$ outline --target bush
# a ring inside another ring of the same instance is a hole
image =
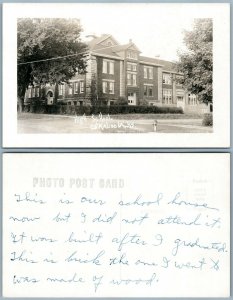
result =
[[[100,114],[98,113],[107,114],[129,114],[133,113],[144,114],[153,113],[157,114],[160,113],[164,114],[168,113],[173,114],[182,114],[183,112],[182,108],[173,107],[169,107],[149,106],[138,106],[124,105],[120,106],[115,105],[113,106],[112,106],[92,107],[92,113],[95,114]]]
[[[109,114],[113,115],[114,114],[129,114],[133,113],[140,114],[147,114],[151,113],[158,114],[183,114],[182,108],[174,107],[147,106],[137,106],[123,105],[101,106],[84,106],[64,105],[60,105],[58,104],[56,105],[36,104],[32,104],[25,107],[25,112],[37,113],[48,114],[57,114],[64,115],[62,114],[73,115],[82,115],[84,114],[89,115],[102,113],[104,115]]]
[[[204,114],[204,117],[202,123],[203,126],[213,126],[213,114],[211,113],[208,113]]]
[[[126,97],[119,97],[118,101],[118,105],[120,106],[124,105],[128,105],[128,99],[127,101]]]

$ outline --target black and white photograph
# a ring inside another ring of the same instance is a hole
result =
[[[219,80],[228,85],[229,78],[227,72],[224,79],[219,73],[217,62],[220,58],[223,68],[228,56],[213,58],[215,50],[229,51],[225,44],[220,42],[222,37],[227,44],[229,36],[220,35],[213,31],[219,28],[219,20],[215,18],[217,11],[227,14],[229,6],[218,4],[203,4],[203,10],[196,4],[135,4],[91,3],[87,4],[65,4],[59,5],[48,13],[48,4],[37,4],[38,14],[31,8],[32,13],[15,13],[15,29],[14,34],[16,66],[14,99],[7,99],[13,102],[15,113],[15,133],[19,139],[27,139],[28,133],[36,139],[37,134],[48,136],[60,134],[67,136],[79,136],[78,140],[89,140],[92,133],[97,140],[103,134],[101,139],[117,136],[118,140],[136,139],[139,144],[150,134],[150,142],[158,147],[164,145],[159,143],[160,138],[167,140],[168,133],[174,142],[179,135],[184,134],[181,142],[185,144],[187,134],[196,141],[201,133],[201,142],[207,141],[220,130],[218,123],[223,124],[219,117],[228,122],[228,115],[223,115],[218,106],[227,111],[229,96],[228,86],[220,92],[221,100],[218,96],[218,87],[215,79],[220,75]],[[221,136],[227,135],[229,129],[226,123],[224,134],[221,129]],[[225,18],[223,24],[227,28],[229,19]]]
[[[178,54],[177,61],[163,59],[164,50],[160,47],[161,53],[153,57],[145,56],[131,38],[125,43],[120,43],[111,33],[91,34],[85,36],[86,39],[81,39],[82,19],[51,19],[18,19],[17,45],[18,57],[17,63],[18,95],[18,129],[20,133],[53,132],[71,133],[76,132],[146,132],[150,131],[167,132],[208,132],[212,131],[213,120],[212,116],[213,106],[212,95],[213,49],[213,24],[212,19],[202,19],[190,20],[192,30],[184,32],[184,40],[187,50]],[[149,47],[153,48],[156,55],[156,44],[160,43],[160,27],[152,38],[144,46],[145,50]],[[116,24],[103,22],[103,27],[116,31]],[[140,42],[143,30],[134,34]],[[161,37],[169,40],[171,32]],[[166,54],[173,55],[174,46]],[[164,25],[169,29],[170,23]],[[61,115],[72,116],[68,118]],[[168,44],[163,42],[166,48]],[[58,115],[56,119],[52,115]]]

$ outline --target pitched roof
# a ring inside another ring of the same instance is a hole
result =
[[[127,50],[128,48],[133,47],[138,51],[140,52],[140,51],[134,43],[130,42],[131,43],[126,43],[128,44],[114,46],[113,50],[114,52],[118,52],[123,50]]]
[[[117,45],[119,43],[114,39],[116,38],[113,38],[111,34],[103,34],[99,37],[96,37],[91,40],[92,41],[87,42],[87,44],[91,50],[98,48],[103,48],[103,46],[101,45],[99,45],[107,39],[107,38],[111,38]]]
[[[113,49],[111,49],[115,52],[117,52],[128,49],[130,45],[131,44],[127,44],[123,45],[119,45],[113,46]]]
[[[94,53],[102,54],[104,55],[105,54],[113,56],[120,57],[117,53],[118,52],[128,49],[131,45],[132,47],[132,43],[128,43],[130,44],[120,45],[108,46],[98,45],[94,45],[96,46],[92,47],[92,51],[96,52]]]
[[[128,49],[128,48],[133,47],[138,51],[140,52],[136,45],[132,42],[131,41],[128,43],[123,45],[119,45],[119,44],[111,34],[103,34],[99,37],[95,37],[90,41],[85,43],[88,45],[88,46],[90,50],[95,50],[105,48],[103,45],[101,45],[106,39],[111,38],[115,43],[116,44],[108,47],[110,48],[111,46],[112,50],[112,53],[117,52]]]
[[[104,56],[105,55],[113,56],[117,57],[121,57],[115,52],[113,52],[112,47],[104,48],[102,47],[104,46],[100,47],[100,49],[96,48],[92,50],[94,52],[92,53],[97,53]]]
[[[99,37],[97,37],[87,43],[91,51],[92,51],[99,54],[100,55],[106,55],[113,56],[120,59],[120,55],[118,55],[118,52],[126,50],[131,47],[133,46],[134,47],[140,52],[136,45],[132,42],[123,45],[119,45],[117,41],[113,38],[111,34],[103,34]],[[163,70],[166,71],[177,72],[177,66],[175,62],[172,62],[156,58],[154,58],[143,56],[139,56],[139,60],[144,62],[150,64],[150,63],[163,66]],[[117,44],[118,45],[108,46],[104,46],[100,44],[109,38],[110,38],[114,40]]]
[[[103,40],[103,36],[94,38],[90,41],[86,42],[86,44],[90,47],[88,48],[92,49],[99,43]]]
[[[152,58],[143,56],[139,56],[139,60],[150,63],[153,63],[158,65],[162,65],[164,70],[167,71],[177,72],[177,66],[175,62],[172,62],[168,61],[155,58]]]
[[[110,51],[113,54],[121,51],[126,50],[131,47],[133,46],[134,47],[139,51],[137,47],[132,43],[127,43],[129,44],[121,45],[106,46],[100,45],[96,45],[92,50],[99,50],[103,51],[104,54],[105,50],[107,50],[109,54]]]

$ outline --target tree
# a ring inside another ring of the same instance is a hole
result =
[[[81,28],[78,19],[63,19],[59,18],[49,19],[31,19],[25,18],[23,19],[18,19],[17,28],[17,60],[18,66],[17,71],[18,99],[21,105],[23,104],[25,93],[29,85],[39,84],[42,85],[49,83],[55,86],[55,101],[58,93],[58,84],[68,82],[77,72],[81,74],[86,72],[86,55],[87,45],[81,42],[80,38]]]
[[[91,81],[90,88],[91,105],[93,106],[97,106],[98,101],[97,86],[97,81],[95,73],[94,75],[93,73]]]
[[[212,102],[212,88],[213,58],[213,30],[212,19],[196,19],[194,23],[194,27],[192,31],[185,31],[184,41],[186,45],[188,50],[182,53],[179,53],[180,61],[178,64],[178,71],[184,74],[183,81],[184,87],[190,92],[194,94],[198,95],[200,100],[206,103]]]

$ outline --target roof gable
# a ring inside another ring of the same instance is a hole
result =
[[[114,46],[119,44],[111,35],[107,35],[105,36],[96,44],[100,45],[99,44],[106,46]]]
[[[92,39],[92,40],[87,43],[90,49],[91,50],[98,49],[106,47],[112,47],[118,45],[118,42],[109,34],[104,34],[99,37],[96,37]]]
[[[119,45],[115,47],[111,50],[113,50],[113,52],[118,52],[122,51],[129,50],[140,52],[140,51],[136,46],[134,43],[130,43],[123,45]]]
[[[136,52],[141,52],[138,48],[134,43],[130,43],[128,48],[127,49],[127,50],[138,51]]]
[[[96,54],[104,56],[105,55],[109,56],[114,57],[117,59],[124,59],[125,55],[120,52],[128,51],[127,50],[136,52],[141,53],[140,51],[134,43],[130,40],[129,43],[123,45],[119,45],[119,44],[111,34],[104,34],[99,37],[95,37],[94,39],[87,43],[91,51],[94,51]],[[156,58],[152,58],[143,56],[139,56],[139,61],[140,59],[141,63],[148,64],[152,64],[157,65],[162,67],[164,71],[173,72],[177,73],[177,66],[175,62],[172,62]]]
[[[109,56],[113,56],[117,58],[121,58],[120,57],[117,53],[113,52],[111,47],[107,48],[103,48],[105,49],[102,48],[98,49],[99,48],[94,49],[92,53],[94,54],[98,54],[103,56],[104,57],[105,55]]]

